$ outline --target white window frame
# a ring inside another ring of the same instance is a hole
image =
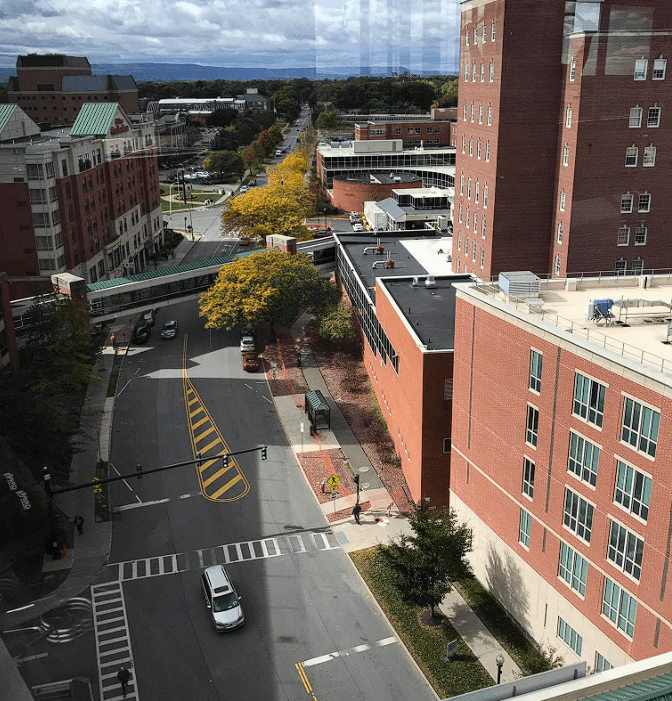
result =
[[[630,227],[626,225],[619,227],[617,235],[617,246],[628,246],[630,237]]]
[[[477,64],[475,60],[473,61],[472,74],[472,82],[477,82]]]
[[[496,38],[496,25],[494,21],[493,21],[491,25],[491,41],[494,42]]]
[[[471,199],[472,187],[472,180],[470,177],[467,181],[467,198],[470,199]]]
[[[572,118],[572,108],[571,106],[567,106],[566,113],[566,122],[565,124],[566,128],[571,128]]]
[[[466,138],[463,134],[462,139],[462,154],[465,154],[466,150]]]
[[[592,536],[593,519],[595,510],[595,506],[569,487],[565,486],[565,493],[563,501],[563,527],[573,534],[578,538],[586,543],[590,543]],[[568,500],[569,502],[569,512],[568,509]]]
[[[464,177],[463,173],[460,177],[460,196],[463,196],[464,194]]]
[[[483,268],[484,266],[484,260],[485,254],[483,246],[481,246],[480,259],[480,267]]]
[[[478,123],[481,124],[483,123],[483,106],[481,105],[479,105],[479,118]]]
[[[617,465],[615,481],[613,502],[625,511],[644,523],[648,521],[651,494],[653,481],[651,476],[616,456]]]
[[[465,82],[469,82],[469,60],[465,61],[465,67],[464,78]]]
[[[470,119],[471,123],[474,123],[475,119],[475,105],[473,102],[471,105],[470,115]]]
[[[494,60],[491,60],[490,65],[489,78],[489,82],[494,82]]]
[[[535,471],[535,462],[527,457],[524,457],[523,466],[523,472],[521,493],[531,500],[533,500]]]
[[[481,235],[481,236],[484,240],[486,236],[486,216],[484,215],[481,217],[482,221],[481,230],[482,228]]]
[[[488,107],[487,126],[491,126],[492,124],[492,107],[490,104]]]
[[[656,146],[648,146],[644,148],[642,164],[643,167],[654,167],[656,158]]]
[[[662,110],[660,106],[655,105],[650,107],[649,107],[647,115],[647,128],[658,128],[660,125],[660,119]]]
[[[636,167],[638,160],[638,147],[634,146],[626,147],[625,167]]]
[[[638,197],[638,213],[647,213],[651,211],[651,193],[640,193]]]
[[[566,195],[564,190],[562,190],[560,196],[560,203],[559,207],[560,211],[565,211],[566,199]]]
[[[630,108],[629,119],[629,128],[641,128],[642,117],[643,113],[643,108],[638,106]]]
[[[481,61],[480,74],[480,81],[481,83],[485,82],[485,63]]]
[[[458,219],[459,223],[462,223],[463,219],[463,206],[461,202],[459,205],[459,210]],[[458,237],[458,242],[459,244],[460,239]],[[458,244],[458,249],[460,247]]]
[[[572,59],[570,63],[569,79],[570,83],[575,81],[576,69],[576,60]]]
[[[525,549],[529,549],[531,538],[531,523],[532,521],[530,513],[526,510],[521,508],[519,524],[519,542]]]
[[[666,72],[666,66],[667,60],[663,58],[654,59],[652,71],[652,80],[664,80]]]
[[[538,444],[539,432],[539,423],[540,413],[538,408],[528,402],[527,406],[526,417],[525,440],[526,444],[536,449]]]
[[[606,402],[606,392],[608,385],[578,371],[576,371],[572,399],[572,415],[591,425],[601,429],[604,421],[604,414]]]
[[[474,45],[477,45],[478,43],[478,29],[475,25],[474,27],[474,31],[473,40]]]
[[[636,246],[641,246],[646,245],[648,236],[648,228],[645,224],[641,224],[635,228],[634,245]]]
[[[569,163],[569,146],[564,144],[563,149],[563,153],[562,164],[564,167],[568,167]]]
[[[621,195],[620,213],[632,213],[633,209],[634,201],[634,195],[630,193],[626,193]]]
[[[644,268],[644,261],[639,257],[632,261],[630,275],[642,275]]]
[[[634,632],[636,619],[637,603],[636,599],[616,583],[609,578],[605,576],[602,599],[601,614],[619,630],[631,640],[634,636]]]
[[[488,196],[488,185],[484,183],[483,200],[483,208],[487,208]]]
[[[473,157],[473,138],[470,138],[469,145],[469,157]]]
[[[530,363],[528,388],[537,394],[540,394],[542,380],[543,366],[543,353],[533,348],[530,350]]]
[[[490,141],[486,142],[486,155],[485,159],[487,163],[488,162],[490,161],[490,146],[489,142]]]
[[[558,567],[558,577],[566,583],[571,589],[575,591],[583,598],[585,597],[588,567],[588,561],[573,548],[561,540],[560,545]]]
[[[641,580],[643,557],[645,542],[638,534],[610,517],[610,526],[608,535],[606,559],[617,569],[638,582]]]
[[[480,160],[481,160],[481,155],[482,151],[481,140],[479,139],[477,143],[477,159]]]
[[[625,275],[627,271],[627,262],[623,258],[616,260],[614,268],[614,273],[616,276]]]
[[[558,244],[562,244],[563,240],[563,227],[562,222],[558,223],[557,232],[557,242]]]
[[[554,270],[554,275],[559,276],[561,272],[561,259],[559,255],[556,255]]]
[[[467,120],[467,106],[465,102],[463,105],[463,122],[466,122]]]
[[[473,220],[473,229],[474,233],[478,233],[478,213],[474,211]],[[474,244],[473,248],[474,260],[475,260],[476,251],[476,247]]]
[[[642,81],[646,80],[648,69],[648,59],[643,58],[635,60],[634,73],[634,81]]]
[[[474,195],[474,200],[475,204],[479,204],[480,186],[480,182],[477,180],[475,184]]]
[[[596,487],[599,468],[599,461],[601,449],[600,446],[589,440],[577,432],[570,430],[568,453],[567,471],[575,477],[586,484],[594,488]]]
[[[621,443],[643,455],[655,458],[660,429],[660,421],[661,413],[659,409],[646,404],[635,398],[624,395],[623,409],[621,416],[621,424],[620,439]]]
[[[482,30],[482,42],[485,43],[486,43],[487,39],[487,27],[485,22],[484,22]]]
[[[582,636],[559,616],[556,634],[573,652],[580,656],[581,654],[583,641]]]

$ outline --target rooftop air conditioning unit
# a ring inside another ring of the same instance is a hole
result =
[[[412,282],[412,286],[417,287],[419,284],[419,276],[413,276]]]
[[[436,287],[436,283],[435,278],[433,275],[428,275],[425,281],[425,287],[428,288],[434,288]]]

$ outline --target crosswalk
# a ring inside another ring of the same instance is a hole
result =
[[[227,564],[279,557],[286,555],[333,550],[341,548],[331,531],[310,531],[298,534],[292,534],[249,541],[226,544],[184,553],[171,554],[109,564],[105,573],[107,580],[111,582],[121,582],[152,577],[169,575],[219,564]]]
[[[128,683],[127,695],[123,694],[117,675],[121,666],[132,669],[133,659],[122,586],[119,581],[91,586],[97,659],[99,670],[99,688],[101,701],[114,701],[125,697],[129,701],[135,701],[139,699],[133,673]]]

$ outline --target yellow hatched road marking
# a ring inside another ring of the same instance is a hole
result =
[[[218,462],[219,458],[213,458],[215,459],[210,459],[203,463],[199,468],[201,472],[201,473],[208,469],[209,467]]]
[[[214,481],[230,470],[234,466],[228,466],[230,467],[222,468],[219,470],[209,478],[203,481],[203,487],[207,487]]]
[[[189,400],[188,403],[188,405],[191,405],[199,401],[197,397],[193,397],[195,398]]]
[[[231,487],[241,480],[242,480],[242,476],[239,472],[238,474],[217,491],[211,495],[211,498],[217,499],[219,496],[225,492]]]
[[[215,431],[215,427],[211,426],[203,432],[197,436],[195,434],[194,439],[197,442],[199,442],[209,435],[211,433]],[[196,429],[196,425],[192,428]],[[207,419],[203,419],[204,422]]]
[[[205,423],[209,420],[207,416],[206,416],[197,422],[192,425],[192,430],[194,430],[199,427],[204,423]]]
[[[215,446],[222,443],[222,441],[218,436],[217,438],[207,445],[200,449],[203,454]]]
[[[204,408],[201,406],[200,406],[189,414],[190,418],[192,418],[196,415],[202,412],[204,412]]]

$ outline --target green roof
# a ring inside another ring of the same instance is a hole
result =
[[[648,680],[640,681],[608,691],[590,696],[590,701],[648,701],[661,700],[669,701],[672,693],[672,671]]]
[[[111,125],[115,114],[118,107],[118,103],[84,103],[70,131],[70,136],[103,135],[107,133]]]
[[[0,133],[1,135],[14,111],[18,105],[12,104],[4,104],[0,104]]]

